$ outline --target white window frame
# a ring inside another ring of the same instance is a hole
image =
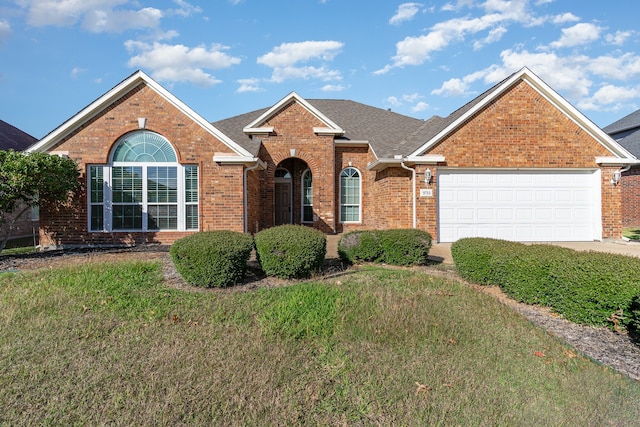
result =
[[[186,205],[199,206],[200,196],[200,168],[194,164],[182,165],[176,162],[117,162],[112,161],[107,165],[87,165],[87,228],[89,232],[159,232],[198,231],[200,226],[199,207],[196,207],[197,217],[197,228],[187,228]],[[142,201],[138,203],[132,203],[132,205],[141,206],[142,212],[142,219],[141,228],[131,229],[114,229],[113,224],[113,198],[112,185],[113,179],[112,172],[114,167],[138,167],[142,169]],[[177,190],[177,202],[157,203],[148,201],[148,171],[149,167],[167,167],[176,168]],[[149,205],[177,205],[177,227],[173,229],[149,229],[148,209]],[[197,174],[197,202],[186,202],[186,169],[194,166]],[[102,170],[102,190],[103,198],[102,202],[93,202],[91,187],[94,170]],[[102,205],[102,229],[92,229],[92,207],[98,208]]]
[[[310,168],[308,168],[302,173],[301,180],[301,186],[300,184],[301,192],[301,223],[313,223],[313,174]],[[305,204],[305,177],[307,173],[311,174],[311,204]],[[305,220],[305,207],[311,207],[312,213],[311,220]]]
[[[348,224],[349,223],[358,224],[362,223],[362,174],[360,170],[354,167],[350,166],[340,171],[339,186],[339,215],[340,223]],[[342,174],[347,170],[351,170],[355,171],[358,175],[358,204],[342,204],[343,181],[342,183],[343,178]],[[343,208],[346,206],[358,206],[358,220],[356,221],[343,220]]]

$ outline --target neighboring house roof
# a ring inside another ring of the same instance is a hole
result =
[[[0,120],[0,150],[8,150],[23,151],[38,140],[36,138],[9,124],[4,121]]]
[[[611,124],[602,129],[622,146],[637,157],[640,157],[640,109]]]
[[[251,157],[249,153],[193,110],[143,72],[138,70],[117,85],[92,103],[73,116],[38,142],[29,148],[28,151],[46,151],[54,146],[60,141],[124,96],[141,84],[146,84],[171,104],[211,134],[227,145],[234,156],[245,159]]]

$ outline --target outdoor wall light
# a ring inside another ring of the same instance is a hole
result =
[[[611,184],[616,185],[618,184],[621,178],[621,172],[618,170],[617,170],[613,172],[611,180],[610,179]]]
[[[432,172],[430,169],[426,169],[424,173],[424,182],[428,184],[431,182],[432,176]]]

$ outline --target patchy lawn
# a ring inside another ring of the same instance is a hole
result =
[[[580,355],[493,298],[462,283],[407,270],[363,267],[329,279],[240,292],[236,290],[206,291],[168,286],[163,280],[160,261],[92,263],[0,276],[0,424],[236,425],[349,424],[418,425],[633,425],[640,416],[640,385]]]

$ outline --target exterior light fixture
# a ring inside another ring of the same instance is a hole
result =
[[[620,182],[621,176],[621,171],[617,170],[613,172],[611,180],[610,179],[611,184],[616,185]]]
[[[426,169],[424,173],[424,182],[428,184],[431,182],[432,176],[432,172],[430,169]]]

